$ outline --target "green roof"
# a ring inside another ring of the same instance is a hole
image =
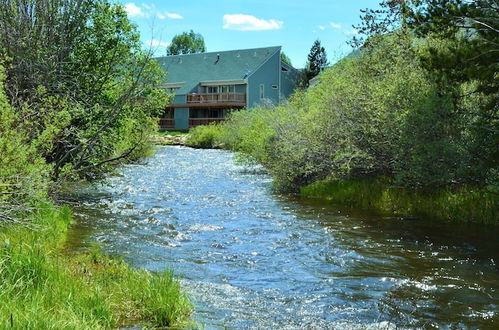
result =
[[[156,58],[161,67],[167,72],[167,84],[179,83],[183,83],[180,88],[176,91],[176,95],[187,94],[202,81],[210,81],[241,80],[245,79],[253,73],[273,55],[281,49],[281,47],[269,47],[265,48],[261,48],[238,50],[203,53],[169,56]]]

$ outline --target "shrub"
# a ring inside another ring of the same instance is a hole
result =
[[[221,130],[219,125],[215,123],[212,123],[208,125],[198,126],[190,130],[189,134],[186,140],[186,145],[196,148],[215,148],[219,146],[218,139],[221,133]]]

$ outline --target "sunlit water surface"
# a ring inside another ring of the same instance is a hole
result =
[[[75,195],[80,204],[74,207],[79,222],[73,232],[73,244],[78,248],[85,248],[85,242],[96,240],[103,243],[104,250],[122,256],[135,266],[158,272],[173,267],[195,305],[195,319],[205,328],[262,328],[299,329],[424,327],[461,328],[499,328],[499,276],[498,267],[499,247],[498,230],[491,228],[464,227],[450,224],[431,225],[431,221],[388,219],[344,210],[322,203],[302,200],[273,193],[269,176],[259,169],[249,169],[235,164],[233,153],[216,150],[200,150],[178,147],[161,147],[153,158],[146,160],[145,164],[124,166],[119,175],[108,178],[105,182],[79,188]]]

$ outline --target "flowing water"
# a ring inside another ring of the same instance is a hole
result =
[[[270,177],[257,168],[249,169],[235,164],[233,153],[215,150],[200,150],[178,147],[161,147],[153,158],[140,165],[131,165],[121,168],[120,175],[111,177],[102,183],[79,188],[76,195],[81,204],[74,208],[79,222],[74,231],[74,241],[84,248],[81,237],[102,242],[105,250],[122,256],[135,266],[158,272],[173,267],[195,305],[195,317],[201,326],[208,328],[324,329],[337,328],[367,328],[371,329],[403,327],[442,328],[499,328],[499,242],[498,229],[448,224],[432,224],[428,221],[389,219],[348,211],[322,203],[273,194]]]

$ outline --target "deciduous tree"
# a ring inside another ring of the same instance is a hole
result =
[[[281,52],[281,60],[282,62],[287,64],[291,66],[292,66],[292,63],[290,58],[283,52]]]
[[[87,176],[95,175],[107,164],[126,157],[137,158],[147,149],[147,132],[156,127],[153,118],[167,101],[163,93],[155,88],[163,77],[158,65],[141,47],[139,35],[134,25],[130,23],[122,6],[103,0],[12,0],[0,2],[0,52],[6,60],[6,89],[9,101],[17,113],[16,129],[27,132],[27,142],[36,142],[38,151],[53,168],[53,177],[59,177],[77,173]]]
[[[200,34],[190,30],[190,32],[185,32],[181,34],[174,36],[171,43],[167,49],[167,55],[178,55],[196,53],[202,53],[206,52],[206,48],[203,36]]]

